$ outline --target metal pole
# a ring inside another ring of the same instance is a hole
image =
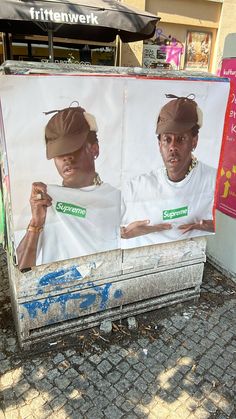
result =
[[[120,66],[121,62],[121,41],[119,35],[117,35],[116,38],[116,43],[115,60],[115,66]]]
[[[3,61],[8,60],[12,60],[12,36],[11,34],[6,32],[7,33],[2,33],[2,37],[3,53]]]
[[[51,29],[48,29],[48,42],[49,58],[49,62],[54,62],[54,58],[53,43],[53,29],[49,28]]]

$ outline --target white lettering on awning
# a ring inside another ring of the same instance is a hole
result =
[[[95,25],[99,25],[98,18],[92,11],[90,14],[85,15],[76,13],[68,12],[69,13],[61,12],[53,12],[52,8],[51,10],[41,8],[36,10],[34,6],[29,9],[30,18],[33,20],[40,21],[50,21],[58,23],[78,23]]]

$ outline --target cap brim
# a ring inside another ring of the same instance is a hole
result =
[[[75,136],[65,137],[52,141],[48,141],[46,145],[46,156],[48,160],[59,156],[79,150],[83,145],[87,139],[88,133],[85,133],[81,134],[76,134]]]
[[[189,130],[194,126],[196,125],[196,122],[187,122],[185,123],[173,121],[168,121],[167,123],[165,120],[165,123],[159,123],[157,126],[156,132],[157,134],[172,133],[183,133]]]

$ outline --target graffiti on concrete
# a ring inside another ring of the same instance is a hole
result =
[[[48,273],[39,278],[38,283],[38,287],[44,287],[49,285],[54,286],[58,286],[69,283],[74,280],[81,280],[86,277],[91,276],[96,269],[101,265],[101,263],[92,262],[80,265],[74,265],[51,272]]]
[[[108,283],[101,285],[97,285],[93,282],[89,281],[80,285],[80,287],[83,291],[68,292],[64,294],[56,295],[49,295],[45,298],[41,300],[34,300],[22,303],[22,305],[27,311],[30,318],[33,319],[37,318],[38,315],[47,314],[49,310],[53,310],[52,313],[60,314],[63,314],[63,320],[65,320],[74,317],[74,312],[68,309],[67,304],[68,303],[76,300],[79,303],[78,308],[82,310],[87,310],[96,304],[96,308],[98,305],[98,310],[104,310],[107,308],[107,304],[109,300],[112,296],[110,290],[112,283]],[[120,299],[123,295],[122,290],[116,289],[113,294],[113,298]],[[53,317],[49,323],[54,322],[55,318]],[[57,306],[55,311],[53,307]]]

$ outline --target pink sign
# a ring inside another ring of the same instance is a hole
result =
[[[220,160],[219,183],[218,193],[216,199],[216,208],[223,213],[236,219],[236,58],[232,58],[228,59],[223,59],[220,76],[229,78],[232,82],[232,85],[230,99],[229,124],[226,133],[226,138],[223,150],[223,153]]]
[[[179,67],[180,63],[181,55],[183,53],[183,49],[182,45],[178,45],[176,41],[176,43],[172,45],[165,45],[161,46],[161,51],[166,53],[166,62],[168,63],[175,62],[173,63],[177,66],[175,67]]]

